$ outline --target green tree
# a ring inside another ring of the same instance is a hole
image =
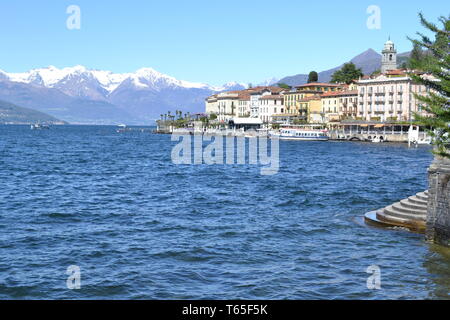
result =
[[[416,99],[422,102],[422,109],[428,112],[432,116],[428,117],[416,113],[415,118],[422,124],[430,128],[429,133],[434,139],[434,143],[435,147],[433,153],[443,157],[450,158],[450,153],[447,148],[450,144],[450,59],[449,54],[450,48],[448,40],[450,36],[450,26],[449,17],[440,17],[439,20],[443,25],[442,29],[436,25],[426,20],[421,12],[419,16],[421,24],[435,35],[434,41],[421,33],[416,33],[420,36],[418,40],[410,39],[414,45],[424,49],[428,51],[427,59],[417,62],[417,67],[426,73],[426,75],[432,75],[434,79],[415,73],[410,74],[411,78],[417,83],[425,85],[429,90],[429,94],[425,95],[415,94]]]
[[[381,70],[379,69],[377,70],[376,70],[370,75],[373,76],[377,76],[381,74]]]
[[[308,79],[308,83],[318,82],[318,73],[315,71],[311,71],[309,74]]]
[[[361,69],[357,69],[354,63],[349,62],[351,63],[346,63],[341,69],[337,71],[332,75],[332,79],[331,82],[334,83],[344,83],[349,84],[353,81],[357,79],[358,79],[364,75]]]
[[[412,52],[411,53],[410,57],[407,63],[408,68],[412,69],[416,69],[423,66],[424,52],[423,54],[422,48],[418,43],[414,43]]]
[[[292,87],[284,83],[278,83],[278,87],[282,88],[283,89],[290,90]]]

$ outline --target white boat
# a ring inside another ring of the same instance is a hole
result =
[[[50,129],[50,127],[48,125],[44,124],[32,124],[31,126],[31,130],[37,130]]]
[[[418,126],[411,126],[409,129],[408,136],[408,140],[409,144],[418,145],[428,145],[432,143],[432,139],[429,135],[425,133],[420,138],[420,127]]]
[[[329,139],[328,135],[327,135],[325,130],[311,129],[284,128],[279,130],[279,133],[271,134],[277,137],[281,140],[288,140],[309,141],[328,141]]]
[[[432,138],[428,136],[424,137],[426,138],[419,139],[416,143],[416,144],[421,145],[428,145],[432,144]]]
[[[118,129],[115,131],[118,133],[123,133],[129,131],[129,130],[125,124],[120,124],[119,126],[118,124]]]
[[[373,143],[380,143],[385,141],[378,136],[374,136],[371,141]]]

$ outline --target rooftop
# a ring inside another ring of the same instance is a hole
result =
[[[341,91],[327,92],[323,94],[322,93],[322,97],[327,97],[340,96],[353,95],[357,95],[358,93],[358,91],[356,90],[348,90],[346,91]]]
[[[266,100],[283,100],[283,97],[279,95],[265,95],[267,96],[263,96],[259,99]]]

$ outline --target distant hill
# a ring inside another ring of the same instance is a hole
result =
[[[369,49],[364,52],[358,55],[349,61],[355,64],[357,68],[361,68],[364,74],[369,75],[375,71],[381,69],[381,60],[382,56],[373,49]],[[291,86],[301,85],[307,83],[308,78],[308,74],[297,74],[299,75],[289,76],[281,79],[277,83],[285,83]],[[323,71],[319,73],[319,82],[330,82],[334,72],[342,68],[343,64],[342,65],[329,70]],[[406,52],[398,55],[398,64],[399,66],[409,58],[410,52]]]
[[[0,124],[33,124],[37,123],[48,124],[64,124],[65,122],[44,113],[34,110],[17,106],[17,105],[0,100]]]

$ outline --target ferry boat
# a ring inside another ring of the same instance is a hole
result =
[[[309,141],[328,141],[329,139],[328,135],[326,130],[322,129],[308,128],[302,128],[288,127],[286,128],[282,128],[277,132],[270,134],[273,136],[277,136],[281,140],[288,140]]]

